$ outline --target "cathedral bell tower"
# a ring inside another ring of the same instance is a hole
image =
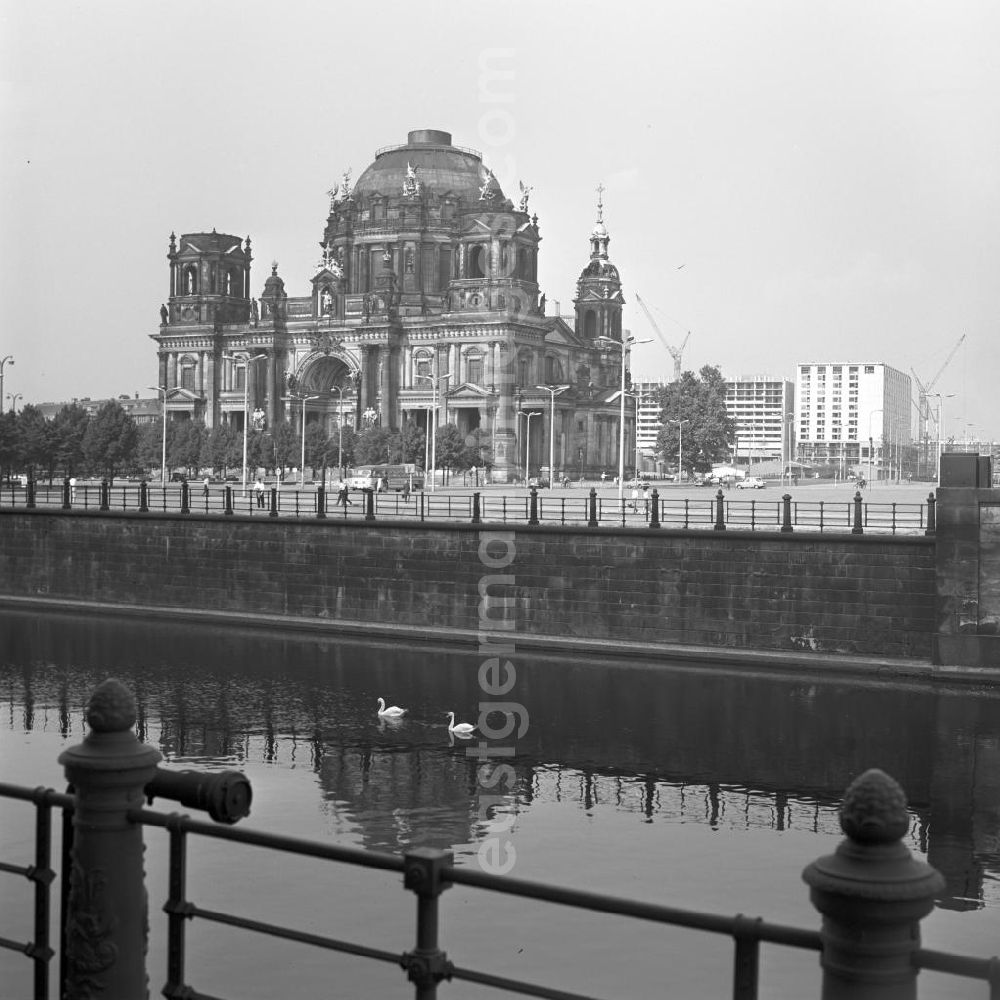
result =
[[[622,337],[622,310],[624,302],[618,269],[608,260],[609,234],[603,220],[603,185],[598,185],[597,222],[590,234],[591,253],[589,262],[578,279],[575,306],[577,334],[591,344],[601,337],[609,338],[620,341]]]
[[[178,247],[176,237],[171,233],[168,257],[170,264],[170,288],[169,305],[160,312],[164,325],[207,325],[215,327],[248,321],[250,314],[250,268],[252,257],[249,237],[243,242],[239,237],[218,233],[214,230],[210,233],[182,234]]]

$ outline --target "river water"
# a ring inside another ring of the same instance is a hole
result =
[[[57,754],[84,737],[83,706],[96,683],[115,675],[137,694],[140,736],[164,753],[164,767],[239,768],[253,781],[254,805],[246,826],[332,843],[398,852],[420,845],[453,850],[460,865],[481,866],[481,845],[503,828],[516,876],[726,915],[742,912],[775,922],[819,927],[800,871],[840,842],[837,808],[845,787],[864,769],[881,766],[905,787],[912,813],[908,847],[944,872],[948,888],[923,926],[924,946],[986,957],[995,952],[1000,926],[1000,691],[978,688],[705,668],[688,664],[563,659],[515,652],[516,680],[506,699],[521,706],[528,730],[505,741],[515,778],[486,809],[469,743],[448,737],[446,711],[477,722],[482,653],[445,648],[375,644],[270,632],[11,613],[0,613],[0,781],[63,788]],[[729,940],[454,887],[442,897],[441,943],[455,963],[599,997],[720,997],[732,992]],[[415,903],[395,875],[277,856],[261,849],[192,842],[190,894],[201,905],[402,952],[413,946]],[[188,982],[205,993],[234,998],[411,997],[399,969],[196,922],[189,925]],[[818,956],[766,945],[762,949],[761,998],[818,996]],[[151,919],[150,986],[155,997],[165,980],[165,841],[161,830],[146,830]],[[30,809],[4,801],[0,805],[0,860],[24,864],[31,859]],[[29,891],[0,873],[0,937],[30,937]],[[0,951],[0,998],[29,997],[29,962]],[[921,994],[943,998],[986,998],[986,985],[923,973]],[[395,726],[376,718],[377,697],[410,709]],[[441,997],[498,997],[497,991],[445,984]]]

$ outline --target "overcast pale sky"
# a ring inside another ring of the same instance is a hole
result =
[[[349,166],[357,177],[381,146],[402,143],[412,128],[452,131],[455,143],[481,149],[511,198],[524,179],[541,227],[540,281],[549,302],[571,313],[576,279],[587,260],[598,182],[605,184],[605,217],[628,300],[625,326],[654,342],[637,348],[633,371],[650,377],[670,373],[673,361],[634,300],[637,291],[674,347],[690,332],[683,367],[719,364],[727,376],[761,372],[794,379],[796,362],[882,361],[930,382],[962,334],[967,338],[933,389],[947,394],[948,433],[1000,439],[1000,5],[993,0],[810,0],[472,3],[466,2],[343,4],[333,2],[0,0],[2,195],[0,229],[0,354],[16,357],[4,372],[4,392],[34,402],[141,392],[157,381],[154,333],[168,289],[168,234],[212,229],[253,238],[257,295],[275,259],[290,295],[306,295],[329,203],[326,192]]]

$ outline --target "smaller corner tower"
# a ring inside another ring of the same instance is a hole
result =
[[[622,337],[622,310],[624,302],[618,269],[610,262],[608,255],[609,234],[603,219],[603,185],[598,185],[597,219],[590,235],[591,253],[589,262],[582,272],[577,283],[577,295],[574,299],[577,335],[590,344],[602,337],[620,341]]]

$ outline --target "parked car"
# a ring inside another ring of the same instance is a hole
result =
[[[760,489],[765,488],[766,484],[765,481],[753,476],[747,476],[736,482],[736,489]]]

